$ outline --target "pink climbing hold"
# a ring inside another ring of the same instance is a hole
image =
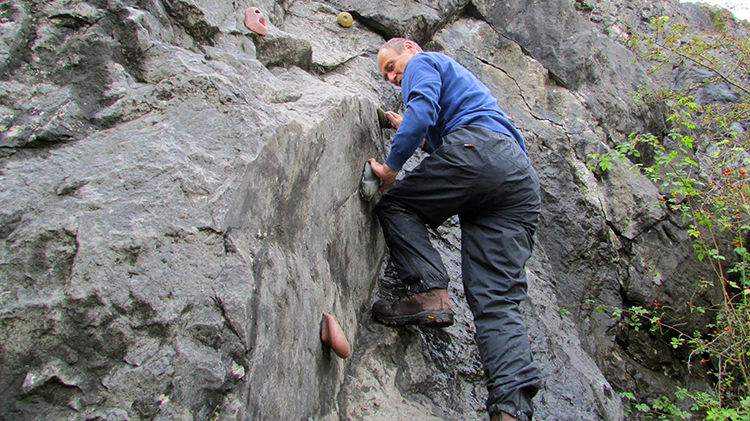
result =
[[[256,7],[248,7],[245,11],[245,18],[244,23],[247,28],[261,35],[265,35],[269,32],[266,26],[265,18],[262,12]]]
[[[344,359],[351,355],[351,350],[348,342],[338,321],[332,316],[324,312],[321,322],[321,341],[328,346],[340,357]]]

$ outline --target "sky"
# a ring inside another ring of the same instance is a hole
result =
[[[692,0],[688,1],[684,0],[681,0],[681,2],[701,3],[706,3],[721,6],[731,11],[737,17],[745,20],[750,21],[750,0],[702,0],[698,1]]]

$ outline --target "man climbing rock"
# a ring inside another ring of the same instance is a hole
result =
[[[509,121],[486,86],[465,68],[444,54],[423,51],[415,41],[395,37],[382,45],[377,57],[379,71],[387,81],[401,87],[406,110],[403,117],[391,111],[385,113],[396,133],[384,165],[370,158],[371,169],[382,181],[381,190],[389,189],[375,207],[398,277],[409,286],[410,295],[394,303],[379,301],[373,305],[373,316],[377,321],[393,326],[412,324],[435,327],[449,326],[454,322],[447,289],[449,278],[439,255],[430,243],[426,225],[436,228],[452,215],[458,215],[462,232],[462,276],[467,300],[474,317],[478,346],[489,377],[487,406],[493,420],[531,420],[532,400],[539,386],[538,368],[533,361],[525,326],[519,311],[519,305],[526,295],[527,286],[524,265],[531,255],[540,206],[539,188],[537,176],[526,155],[523,137]],[[399,170],[419,146],[430,155],[392,188]]]

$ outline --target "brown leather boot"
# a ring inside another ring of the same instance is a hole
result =
[[[378,301],[373,305],[372,312],[376,321],[391,326],[414,324],[431,327],[446,327],[452,325],[454,314],[450,307],[449,298],[447,289],[435,288],[423,293],[410,295],[392,304],[382,300]]]

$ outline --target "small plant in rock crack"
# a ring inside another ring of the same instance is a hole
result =
[[[750,255],[747,250],[750,228],[750,78],[750,29],[746,23],[731,21],[724,15],[716,14],[716,31],[708,33],[688,33],[688,24],[666,16],[652,19],[650,33],[630,36],[628,44],[650,68],[652,75],[690,67],[702,76],[691,82],[684,79],[680,88],[660,86],[640,89],[635,96],[637,106],[666,110],[665,124],[670,128],[666,133],[632,133],[626,141],[601,154],[592,154],[591,170],[601,176],[617,162],[629,163],[638,176],[645,176],[654,182],[661,192],[654,200],[655,205],[681,217],[698,258],[706,264],[711,277],[696,280],[696,290],[714,287],[720,299],[706,307],[690,307],[690,312],[704,312],[714,320],[698,332],[683,332],[678,321],[665,322],[670,308],[635,306],[622,310],[614,310],[612,314],[635,330],[646,328],[669,332],[670,343],[674,348],[687,347],[689,351],[688,366],[698,363],[711,367],[715,385],[713,393],[683,390],[672,399],[663,396],[647,404],[638,402],[632,406],[643,418],[664,419],[682,419],[691,415],[674,406],[674,402],[688,400],[692,412],[709,420],[749,420],[750,393]],[[700,95],[708,89],[722,93],[722,100],[713,102]],[[626,394],[626,402],[636,402],[633,394]]]

